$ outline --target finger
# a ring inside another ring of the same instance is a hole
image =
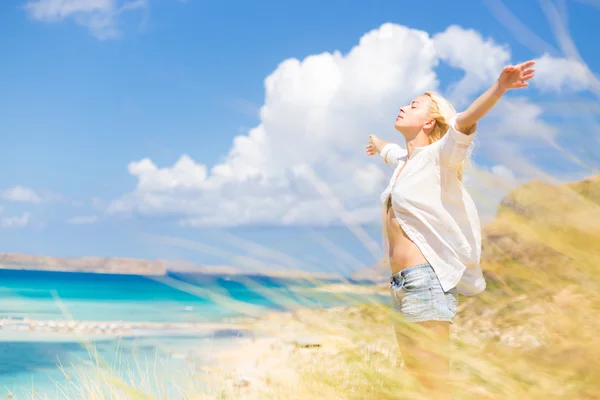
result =
[[[511,65],[507,66],[506,66],[503,68],[503,72],[510,72],[514,71],[515,67]]]
[[[529,86],[528,82],[521,82],[516,84],[516,88],[525,88]]]
[[[536,69],[528,69],[530,70],[526,70],[521,73],[521,77],[533,76],[532,75],[534,74],[535,70]]]
[[[531,70],[527,70],[523,72],[522,72],[521,76],[531,76],[533,75],[535,71],[534,69],[529,69]]]
[[[519,64],[519,68],[521,69],[525,69],[530,67],[536,64],[536,61],[534,60],[530,60],[523,63]]]
[[[535,76],[532,74],[524,76],[522,78],[523,81],[527,81],[532,79]]]
[[[521,71],[527,70],[535,64],[535,61],[528,61],[517,65],[517,69]]]

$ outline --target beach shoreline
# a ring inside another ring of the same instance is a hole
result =
[[[210,336],[188,348],[164,354],[171,360],[184,363],[180,367],[192,366],[192,370],[179,371],[189,376],[196,387],[202,387],[184,398],[199,400],[219,399],[223,395],[241,399],[268,399],[299,398],[314,399],[335,396],[340,390],[356,394],[355,398],[363,398],[385,388],[379,376],[388,379],[401,379],[404,375],[400,353],[396,343],[390,308],[382,304],[361,304],[319,308],[300,307],[291,311],[268,311],[256,319],[235,323],[219,323],[197,324],[197,327],[237,331],[247,329],[248,335],[230,336],[224,342]],[[543,368],[534,362],[538,358],[527,359],[527,353],[536,354],[548,346],[548,318],[556,300],[564,303],[565,299],[563,295],[552,302],[529,304],[526,311],[533,315],[521,324],[509,325],[502,321],[511,316],[496,308],[489,308],[476,319],[473,314],[482,312],[469,301],[463,302],[451,335],[456,345],[468,343],[470,347],[462,349],[464,359],[483,361],[479,348],[490,346],[497,349],[488,361],[499,366],[505,366],[505,359],[528,360],[527,369]],[[455,367],[454,374],[464,381],[479,383],[470,389],[473,396],[499,389],[480,380],[477,370],[466,369]],[[528,303],[522,296],[511,301]],[[156,385],[169,385],[168,381],[159,380]],[[379,371],[380,375],[373,375],[368,371]],[[504,373],[502,380],[513,375]],[[188,326],[181,323],[180,328]]]
[[[200,322],[196,323],[174,322],[141,322],[74,320],[42,320],[5,318],[0,321],[1,341],[75,341],[82,337],[92,340],[110,339],[126,337],[149,336],[191,336],[201,333],[217,333],[221,331],[249,331],[251,325],[247,322]]]
[[[211,330],[215,331],[222,330],[249,329],[265,318],[270,319],[275,315],[290,315],[297,309],[306,309],[305,305],[295,304],[291,309],[285,310],[264,309],[258,314],[254,313],[250,314],[224,318],[220,320],[199,322],[149,321],[114,320],[62,319],[41,319],[11,316],[0,318],[0,331],[4,334],[11,332],[22,334],[38,334],[38,338],[44,334],[54,335],[58,334],[69,335],[94,335],[98,337],[111,336],[109,337],[130,336],[141,334],[160,334],[160,332],[168,332],[191,333]],[[383,285],[376,285],[341,283],[328,283],[316,287],[304,288],[294,288],[294,291],[305,295],[317,293],[327,293],[340,295],[342,299],[346,295],[371,295],[376,294],[387,295],[387,287]],[[333,305],[329,306],[319,306],[314,309],[341,307]]]

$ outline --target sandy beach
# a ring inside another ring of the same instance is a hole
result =
[[[392,326],[382,321],[368,327],[368,331],[374,328],[379,334],[369,344],[362,339],[354,340],[356,327],[352,325],[363,318],[360,308],[352,307],[336,307],[324,309],[299,309],[293,312],[271,313],[265,315],[254,323],[253,327],[258,334],[256,339],[240,339],[237,346],[222,350],[215,355],[216,363],[208,372],[207,380],[218,386],[226,382],[227,390],[244,399],[287,398],[325,398],[316,392],[312,392],[315,388],[305,384],[312,374],[323,368],[331,372],[338,368],[344,368],[345,352],[351,348],[367,354],[377,354],[389,358],[394,365],[400,362],[394,347]]]
[[[249,399],[397,398],[389,390],[410,387],[396,342],[388,308],[384,305],[368,304],[364,305],[319,309],[299,309],[293,312],[266,314],[253,324],[253,329],[264,334],[252,339],[240,339],[237,346],[220,351],[216,356],[217,364],[207,372],[206,379],[218,388],[225,385],[234,398]],[[452,380],[464,399],[503,398],[511,393],[531,393],[531,397],[519,398],[541,398],[549,392],[568,393],[573,387],[554,387],[554,383],[544,380],[549,368],[539,363],[539,353],[557,345],[564,346],[554,331],[553,310],[574,301],[572,287],[564,290],[550,302],[542,304],[523,296],[512,299],[509,305],[522,307],[518,317],[519,324],[512,322],[513,315],[507,312],[507,303],[495,307],[490,304],[482,308],[469,299],[462,302],[456,322],[450,331],[456,356],[453,360]],[[546,385],[533,389],[514,377],[528,374]],[[553,372],[564,375],[565,366],[554,365]],[[586,327],[587,336],[592,337],[593,333]],[[414,393],[414,399],[426,398]],[[481,354],[482,349],[487,349],[490,354]],[[562,320],[563,327],[571,322]]]
[[[235,323],[173,323],[151,322],[96,321],[90,320],[83,321],[71,320],[49,320],[13,319],[8,318],[0,320],[1,341],[39,341],[66,342],[79,340],[83,337],[88,340],[106,340],[121,337],[160,336],[191,336],[208,333],[217,334],[227,331],[238,332],[248,332],[252,329],[250,324],[241,322]]]
[[[99,338],[117,335],[146,333],[165,334],[169,329],[191,335],[204,331],[245,331],[244,335],[230,337],[227,346],[218,346],[211,351],[209,363],[194,356],[201,353],[191,349],[170,354],[170,358],[184,360],[189,369],[174,372],[186,375],[191,387],[184,398],[197,400],[236,399],[289,399],[358,398],[389,399],[396,398],[398,390],[411,390],[410,382],[402,367],[402,361],[395,339],[389,307],[383,303],[327,308],[301,308],[288,312],[269,312],[254,320],[249,319],[239,323],[211,324],[117,323],[72,322],[59,329],[86,329],[92,327],[106,329],[95,336]],[[508,298],[499,293],[494,295],[498,303],[464,298],[451,333],[456,354],[453,359],[452,380],[462,399],[481,399],[523,398],[540,399],[550,393],[560,396],[594,390],[588,384],[557,385],[560,379],[545,379],[556,375],[568,382],[579,382],[573,371],[581,370],[593,373],[593,365],[597,365],[594,352],[585,353],[582,346],[595,339],[594,321],[590,321],[585,312],[591,306],[579,296],[575,286],[569,286],[543,302],[525,295]],[[52,325],[53,332],[35,330],[41,327],[32,321],[26,321],[33,330],[13,331],[11,335],[43,335],[57,337],[65,334]],[[113,381],[105,381],[104,372],[93,376],[94,385],[115,387]],[[3,336],[17,326],[27,326],[21,320],[8,325],[5,319],[2,330]],[[575,351],[581,359],[565,358],[564,351]],[[566,329],[576,341],[565,342],[562,335]],[[556,312],[565,307],[572,310],[567,317]],[[168,381],[158,380],[159,385],[167,385]],[[415,393],[411,398],[426,399]],[[53,324],[44,321],[44,329]],[[529,375],[529,381],[518,378]],[[130,398],[126,394],[115,398]]]

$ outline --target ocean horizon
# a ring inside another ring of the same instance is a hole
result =
[[[179,323],[224,323],[246,318],[255,318],[261,313],[270,311],[283,312],[298,307],[332,307],[346,304],[354,298],[359,302],[364,295],[340,295],[314,290],[322,285],[342,283],[343,279],[315,279],[303,277],[276,277],[254,274],[213,274],[189,272],[169,272],[165,277],[93,273],[11,270],[0,270],[0,319],[48,321],[85,321]],[[189,367],[186,363],[192,357],[210,364],[211,354],[219,348],[233,345],[233,340],[247,333],[234,330],[222,330],[216,333],[213,328],[191,332],[155,332],[127,337],[96,336],[85,344],[79,339],[49,332],[8,335],[5,328],[0,341],[0,385],[14,394],[23,394],[23,390],[35,389],[37,394],[53,398],[62,398],[56,384],[78,374],[81,368],[91,367],[96,362],[90,358],[92,352],[114,367],[139,366],[140,358],[149,365],[169,363],[167,370],[172,372]],[[181,378],[181,374],[176,374],[164,380]],[[249,316],[244,307],[252,311]],[[94,350],[90,352],[90,342]]]

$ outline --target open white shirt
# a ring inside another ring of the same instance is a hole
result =
[[[481,230],[479,217],[474,202],[457,176],[459,165],[464,159],[476,133],[476,125],[468,135],[458,132],[455,127],[456,115],[450,122],[450,129],[439,141],[424,147],[415,148],[407,161],[407,151],[396,144],[387,144],[380,153],[386,164],[396,168],[388,186],[381,195],[382,211],[385,216],[387,199],[391,195],[395,217],[406,234],[417,246],[435,271],[444,291],[457,287],[459,293],[465,295],[475,295],[485,290],[486,284],[480,265],[481,247]],[[385,220],[383,220],[383,243],[385,259],[389,264],[389,248]]]

